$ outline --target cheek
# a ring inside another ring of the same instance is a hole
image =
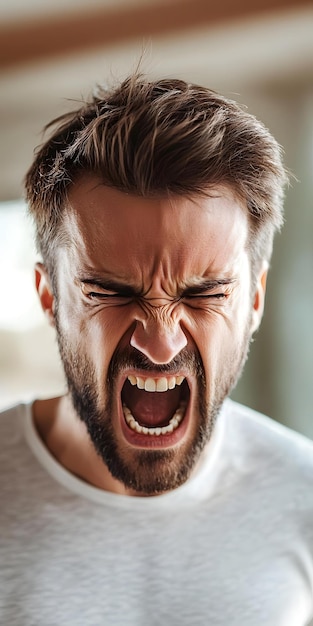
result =
[[[97,364],[100,369],[107,368],[110,361],[118,345],[131,326],[131,319],[122,308],[113,307],[90,314],[80,321],[80,334],[84,346],[84,350],[97,368]]]
[[[193,316],[189,311],[185,325],[187,330],[199,352],[203,362],[207,377],[211,377],[223,368],[223,364],[228,362],[238,350],[241,350],[243,340],[246,335],[247,327],[249,320],[249,304],[247,300],[247,307],[243,301],[241,307],[235,306],[236,303],[229,309],[215,311],[195,311]]]
[[[103,369],[110,360],[118,344],[123,336],[131,325],[131,317],[126,307],[109,307],[103,308],[87,305],[78,297],[76,293],[61,293],[59,299],[60,305],[58,309],[58,323],[63,337],[72,347],[72,349],[79,351],[87,357],[93,364],[97,368]]]

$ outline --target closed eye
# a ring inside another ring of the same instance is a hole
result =
[[[104,281],[93,278],[94,279],[86,279],[80,280],[82,292],[88,298],[94,300],[94,299],[110,301],[111,300],[123,300],[123,301],[132,299],[136,296],[136,292],[130,285],[124,284],[109,280]]]
[[[205,280],[199,285],[194,285],[186,288],[182,294],[182,298],[186,301],[192,302],[190,301],[201,300],[199,301],[212,300],[214,301],[219,300],[224,300],[228,298],[232,290],[232,284],[235,282],[234,279],[229,278],[227,279],[210,280]],[[218,291],[221,287],[224,291]]]
[[[113,292],[98,292],[93,291],[86,293],[86,295],[91,298],[98,298],[102,299],[113,298],[127,298],[129,299],[134,297],[134,294],[125,292],[121,293]]]
[[[207,294],[203,294],[199,293],[201,294],[185,295],[184,298],[185,300],[200,299],[220,299],[227,298],[229,294],[227,293],[220,293],[212,294],[214,293]]]

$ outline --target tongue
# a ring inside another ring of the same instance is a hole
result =
[[[172,417],[179,404],[180,394],[180,388],[176,387],[172,390],[165,392],[147,392],[131,385],[127,382],[123,391],[123,400],[130,410],[135,419],[143,426],[154,427],[166,425]]]

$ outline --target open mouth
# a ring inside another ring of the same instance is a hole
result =
[[[155,378],[150,376],[137,375],[131,374],[126,380],[123,386],[121,395],[124,418],[129,428],[139,434],[155,436],[166,435],[172,434],[180,425],[184,418],[190,395],[189,387],[185,376],[163,376]]]

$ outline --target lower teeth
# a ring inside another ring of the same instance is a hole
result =
[[[167,426],[159,427],[151,427],[141,426],[133,416],[129,408],[123,403],[123,411],[126,422],[131,429],[140,434],[157,436],[164,435],[171,433],[177,429],[183,418],[186,408],[186,404],[182,402],[169,422]]]

